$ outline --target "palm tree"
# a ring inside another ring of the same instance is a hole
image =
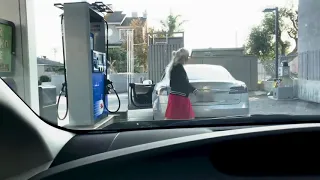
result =
[[[175,32],[183,30],[181,29],[182,25],[187,21],[185,20],[180,21],[181,15],[173,15],[171,12],[164,21],[162,19],[160,22],[162,26],[162,29],[167,32],[169,37],[172,37]]]

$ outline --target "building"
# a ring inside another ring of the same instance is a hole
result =
[[[38,57],[37,59],[38,77],[45,75],[49,76],[54,75],[63,74],[63,63],[58,62],[56,61],[50,60],[45,57]]]
[[[142,17],[139,17],[137,12],[133,12],[131,17],[129,17],[121,11],[116,11],[112,13],[110,13],[106,18],[107,23],[108,21],[108,32],[109,48],[111,48],[120,47],[126,40],[127,31],[133,29],[130,25],[133,20],[138,19],[142,21],[143,35],[143,37],[146,37],[147,31],[147,14],[148,13],[144,12]]]
[[[320,60],[319,56],[320,52],[320,32],[319,34],[320,26],[320,22],[317,20],[320,15],[320,10],[319,12],[320,4],[319,0],[308,1],[304,0],[299,0],[299,6],[298,4],[299,13],[298,30],[299,28],[298,49],[298,80],[297,84],[298,88],[298,98],[303,100],[315,102],[320,104],[320,67],[319,69]]]

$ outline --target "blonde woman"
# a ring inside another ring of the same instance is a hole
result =
[[[172,55],[172,59],[169,65],[169,71],[171,92],[169,93],[168,103],[165,115],[165,119],[169,120],[173,120],[182,119],[180,120],[194,119],[195,115],[190,101],[188,97],[190,93],[196,93],[197,89],[192,86],[189,82],[186,72],[183,65],[187,63],[189,59],[189,54],[188,50],[182,48],[177,51],[173,51]]]

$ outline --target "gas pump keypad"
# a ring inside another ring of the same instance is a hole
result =
[[[99,69],[99,72],[104,72],[106,70],[104,69],[106,68],[102,67],[97,68]]]

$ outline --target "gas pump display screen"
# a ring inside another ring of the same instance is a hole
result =
[[[94,57],[94,72],[101,72],[101,68],[104,68],[105,65],[104,62],[105,64],[104,60],[105,62],[104,58],[104,54],[100,53],[98,53],[94,52],[93,59]]]
[[[13,61],[14,47],[14,24],[11,22],[4,20],[0,19],[0,76],[7,76],[12,75],[13,71],[13,64],[12,59]]]

